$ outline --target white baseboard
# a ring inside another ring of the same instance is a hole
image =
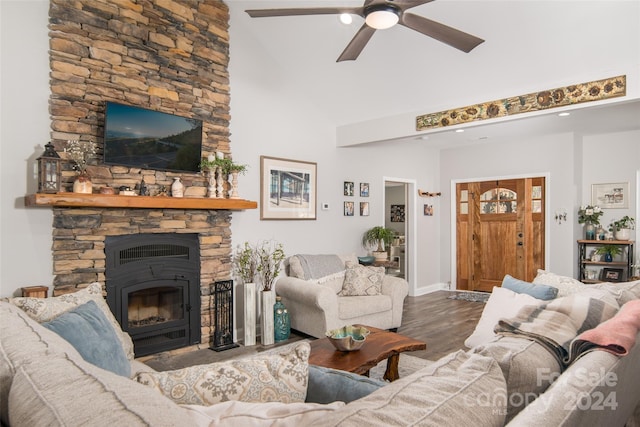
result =
[[[437,283],[428,286],[416,289],[416,294],[413,296],[419,296],[441,290],[449,290],[449,284],[447,283]]]

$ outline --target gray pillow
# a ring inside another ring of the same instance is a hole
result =
[[[43,326],[59,335],[71,344],[86,361],[94,365],[122,376],[129,378],[130,374],[130,365],[120,342],[106,317],[94,301],[91,300],[68,311],[48,322],[42,323]]]
[[[509,275],[505,275],[502,283],[502,287],[517,293],[524,293],[541,300],[551,300],[556,298],[558,293],[558,289],[554,287],[546,285],[529,283],[515,278]]]
[[[306,402],[313,403],[328,404],[337,401],[348,403],[366,396],[387,384],[381,381],[371,379],[367,377],[347,372],[313,365],[309,365],[309,378],[307,392]]]

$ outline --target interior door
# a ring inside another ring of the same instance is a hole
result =
[[[463,289],[481,291],[491,291],[494,285],[499,287],[506,273],[521,280],[532,281],[538,269],[544,267],[544,199],[545,183],[543,177],[478,182],[458,183],[456,187],[457,211],[456,216],[457,268],[457,289]]]

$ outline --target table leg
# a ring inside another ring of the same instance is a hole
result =
[[[399,379],[398,365],[399,359],[399,353],[395,353],[389,357],[387,361],[387,365],[385,373],[383,377],[386,381],[392,382]]]

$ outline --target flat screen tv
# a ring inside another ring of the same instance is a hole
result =
[[[111,165],[121,165],[146,169],[186,172],[198,172],[201,159],[202,137],[202,120],[187,118],[142,108],[115,103],[107,101],[106,105],[104,143],[104,163]]]

